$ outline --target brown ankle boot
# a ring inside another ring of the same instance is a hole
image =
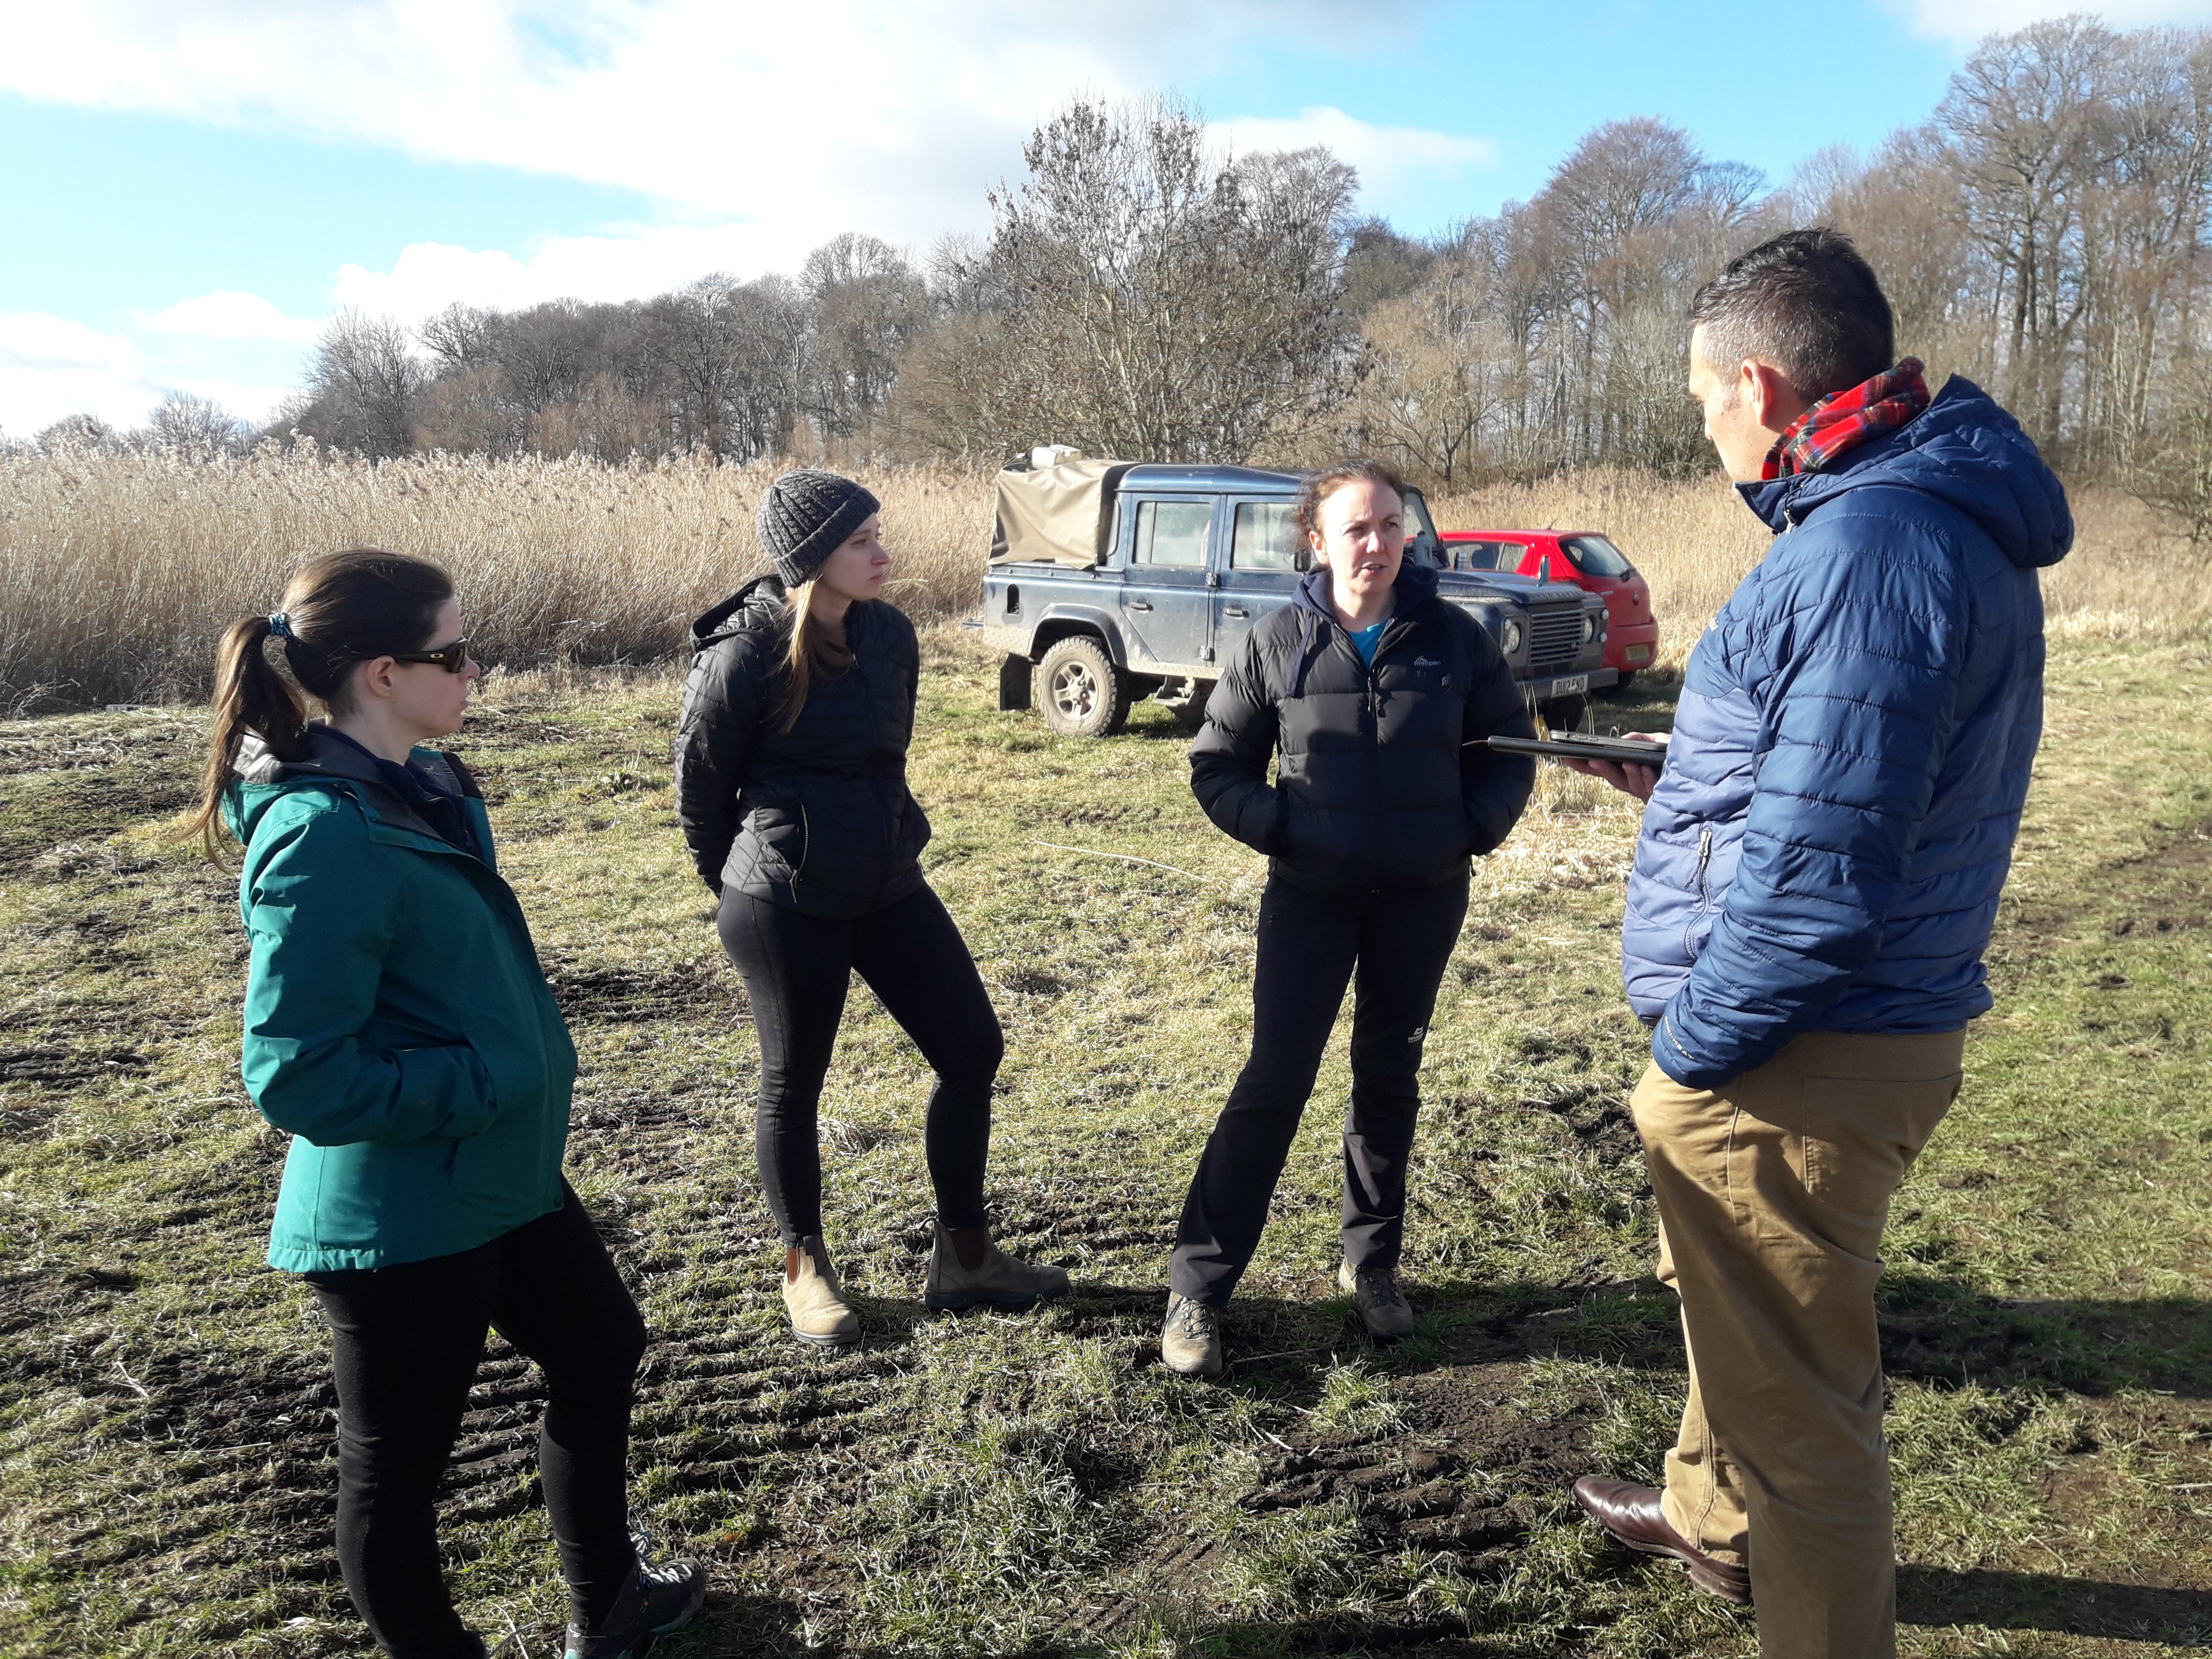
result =
[[[793,1337],[809,1346],[835,1347],[854,1345],[860,1340],[857,1316],[845,1302],[839,1280],[820,1235],[811,1235],[787,1253],[782,1291]]]

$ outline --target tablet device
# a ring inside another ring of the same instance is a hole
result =
[[[1503,753],[1606,761],[1663,768],[1668,752],[1667,741],[1559,732],[1547,738],[1495,736],[1484,740],[1492,750]]]

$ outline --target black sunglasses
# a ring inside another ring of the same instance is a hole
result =
[[[471,641],[465,636],[435,650],[413,653],[391,653],[394,661],[404,663],[435,664],[453,674],[461,673],[469,660]]]

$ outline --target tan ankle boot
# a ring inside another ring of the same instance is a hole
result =
[[[800,1342],[815,1346],[844,1346],[857,1343],[860,1338],[857,1316],[845,1302],[837,1276],[820,1236],[805,1237],[799,1244],[796,1277],[787,1268],[781,1288],[793,1334]]]
[[[987,1242],[982,1260],[973,1270],[962,1267],[949,1232],[938,1225],[926,1282],[926,1304],[934,1310],[960,1310],[982,1305],[1016,1309],[1030,1307],[1042,1300],[1066,1294],[1070,1288],[1069,1275],[1060,1267],[1023,1262]]]

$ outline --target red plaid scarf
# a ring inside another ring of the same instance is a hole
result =
[[[1820,470],[1851,449],[1876,436],[1905,425],[1927,408],[1930,400],[1920,361],[1908,356],[1893,368],[1853,387],[1816,401],[1785,429],[1767,454],[1761,476],[1763,479]]]

